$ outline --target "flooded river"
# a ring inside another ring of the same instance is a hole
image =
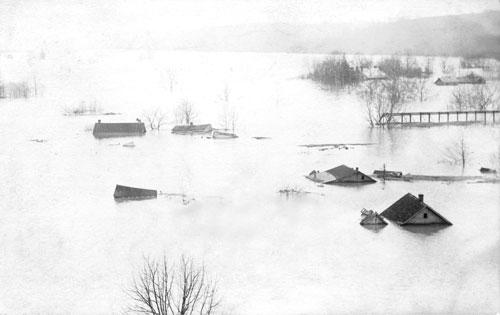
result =
[[[227,314],[463,313],[496,313],[499,309],[500,185],[459,182],[382,182],[361,186],[317,186],[303,177],[312,170],[325,170],[345,163],[368,174],[383,167],[405,173],[432,175],[479,175],[480,166],[499,168],[500,125],[447,126],[382,130],[368,128],[365,110],[354,93],[325,91],[311,81],[299,79],[321,55],[136,52],[109,51],[51,55],[30,65],[37,75],[40,97],[23,100],[0,99],[0,131],[2,135],[0,199],[0,314],[121,314],[128,300],[123,290],[140,267],[144,255],[163,255],[175,260],[183,254],[205,263],[209,272],[217,277]],[[358,225],[362,207],[380,212],[407,193],[424,194],[427,203],[454,224],[447,228],[402,228],[392,223],[377,231]],[[221,140],[171,135],[175,108],[182,99],[190,99],[197,111],[196,123],[220,124],[220,96],[228,86],[231,106],[236,109],[238,139]],[[166,113],[169,124],[159,132],[149,132],[143,137],[95,139],[90,129],[96,121],[132,121],[157,107]],[[196,200],[185,205],[179,198],[162,196],[152,200],[116,202],[112,195],[116,184],[155,189],[170,193],[184,193]],[[443,162],[446,148],[463,135],[472,153],[465,169]],[[445,110],[451,87],[433,87],[429,102],[409,104],[409,110]],[[122,113],[115,116],[64,116],[64,109],[84,102],[97,102],[103,112]],[[325,143],[366,143],[371,145],[325,150],[299,146]],[[277,191],[290,186],[312,193],[284,198]],[[25,55],[2,60],[2,64],[25,62]],[[134,149],[121,146],[134,140]],[[253,136],[265,136],[271,139],[257,140]]]

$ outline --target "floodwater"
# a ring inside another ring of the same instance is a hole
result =
[[[425,175],[478,175],[480,166],[499,167],[500,127],[491,125],[451,126],[381,130],[368,128],[364,110],[354,93],[327,91],[300,77],[321,56],[284,54],[93,51],[83,53],[49,52],[45,60],[17,56],[1,59],[4,77],[16,75],[15,62],[36,73],[40,97],[27,100],[0,100],[0,130],[2,137],[0,199],[0,313],[14,314],[121,314],[128,300],[123,290],[140,267],[144,256],[166,255],[172,262],[184,254],[204,263],[211,274],[217,278],[226,314],[441,313],[494,313],[499,311],[500,184],[457,182],[382,182],[361,186],[317,186],[303,177],[313,169],[324,170],[344,163],[368,173],[381,168]],[[362,207],[380,212],[408,192],[425,195],[426,202],[454,224],[450,227],[403,228],[391,223],[378,231],[361,227],[358,220]],[[219,125],[221,108],[219,97],[227,86],[230,92],[230,103],[238,112],[237,131],[239,139],[215,140],[192,136],[170,135],[176,105],[183,99],[190,99],[199,114],[195,122]],[[169,123],[161,132],[149,132],[143,137],[95,139],[89,130],[95,121],[131,121],[156,107],[166,112]],[[161,196],[154,200],[115,202],[112,196],[116,184],[156,189],[169,193],[184,193],[196,200],[184,205],[180,198]],[[463,135],[472,154],[465,169],[443,162],[445,149]],[[103,111],[123,113],[116,116],[63,116],[64,109],[84,102],[96,101]],[[411,104],[408,109],[445,109],[451,87],[433,87],[429,102]],[[298,145],[322,143],[371,143],[365,146],[349,146],[349,150],[306,148]],[[288,186],[312,192],[287,198],[276,192]],[[134,149],[121,146],[134,140]],[[272,139],[256,140],[253,136],[266,136]],[[169,77],[176,78],[171,91]]]

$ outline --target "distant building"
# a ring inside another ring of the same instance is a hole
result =
[[[363,78],[366,80],[384,80],[388,78],[387,74],[380,70],[378,67],[374,66],[374,67],[367,68],[363,68],[362,73]]]
[[[341,165],[326,171],[321,172],[313,171],[305,177],[312,180],[323,184],[360,183],[372,183],[376,182],[373,178],[359,171],[357,167],[354,169],[349,167],[345,165]]]
[[[209,134],[214,130],[211,125],[212,124],[195,125],[191,123],[190,125],[178,125],[173,128],[171,132],[174,134],[189,135]]]
[[[457,85],[459,84],[459,80],[455,77],[447,76],[443,77],[440,77],[433,83],[440,86],[447,85]]]
[[[382,216],[400,225],[417,225],[440,224],[451,225],[453,224],[424,202],[424,195],[419,194],[418,198],[410,193],[408,193],[393,204],[381,213]]]
[[[98,138],[111,137],[134,136],[138,136],[146,134],[146,129],[144,123],[139,121],[132,123],[102,123],[100,119],[94,126],[93,135]]]
[[[455,77],[451,76],[438,78],[434,83],[441,86],[444,85],[449,85],[470,84],[485,84],[486,80],[482,77],[481,76],[471,73],[467,75],[460,77]]]

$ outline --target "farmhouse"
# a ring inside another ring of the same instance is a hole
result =
[[[372,183],[376,182],[374,179],[363,173],[359,171],[357,167],[354,169],[349,167],[345,165],[341,165],[323,172],[313,171],[305,177],[316,182],[319,182],[323,184],[362,183]]]
[[[171,132],[174,134],[186,135],[207,134],[211,133],[213,130],[211,124],[195,125],[192,123],[188,125],[178,125],[173,128]]]
[[[137,122],[129,123],[103,123],[99,120],[95,123],[93,131],[93,135],[98,138],[111,137],[133,136],[137,136],[144,135],[146,132],[145,124],[138,119]]]
[[[453,224],[425,203],[424,202],[424,196],[420,194],[416,197],[410,193],[408,193],[393,204],[381,213],[382,216],[400,225],[417,225],[440,224],[451,225]]]

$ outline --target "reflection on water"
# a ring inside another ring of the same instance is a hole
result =
[[[234,314],[365,313],[491,313],[496,311],[499,294],[498,259],[481,259],[479,254],[499,243],[500,192],[496,184],[380,181],[371,185],[317,185],[303,177],[313,169],[324,170],[343,164],[358,168],[368,175],[383,166],[406,173],[432,175],[458,175],[462,168],[438,162],[448,142],[465,132],[474,158],[463,172],[472,176],[498,152],[499,128],[494,126],[368,129],[364,110],[354,93],[329,93],[300,78],[307,65],[324,56],[281,54],[176,53],[153,52],[151,59],[135,52],[102,52],[90,63],[67,62],[72,71],[60,71],[61,58],[46,58],[36,79],[47,88],[43,98],[18,101],[0,100],[0,129],[2,133],[0,200],[0,247],[3,253],[0,268],[0,312],[98,314],[120,313],[127,299],[123,291],[145,255],[165,254],[174,260],[184,253],[204,263],[217,278],[225,301]],[[107,118],[110,122],[133,121],[152,106],[166,110],[172,127],[176,105],[187,96],[199,112],[196,123],[219,123],[221,107],[218,96],[229,81],[238,117],[238,140],[224,141],[172,135],[168,129],[132,138],[96,139],[84,128],[99,118],[94,116],[64,117],[59,106],[89,98],[98,98],[105,110],[124,114]],[[359,208],[381,212],[408,192],[425,194],[427,202],[455,225],[448,227],[400,227],[392,223],[380,229],[359,226]],[[151,187],[167,193],[190,196],[187,204],[182,197],[161,198],[139,201],[114,201],[113,192],[117,183],[138,187]],[[173,92],[161,88],[157,69],[177,69],[177,85]],[[325,143],[375,143],[346,150],[321,150],[298,145]],[[312,192],[286,199],[277,192],[285,186]],[[430,103],[411,105],[438,108],[447,102],[440,95]],[[135,141],[135,148],[110,145]],[[273,139],[257,142],[252,136],[265,136]],[[42,144],[27,140],[36,138],[48,140]],[[446,86],[434,93],[450,93]]]
[[[381,232],[387,225],[385,224],[381,224],[377,225],[360,225],[367,230],[372,232],[377,233]]]
[[[445,229],[450,228],[454,227],[453,226],[441,224],[433,224],[431,225],[407,225],[401,226],[402,230],[417,234],[421,234],[423,235],[430,236],[435,234],[442,233]]]

